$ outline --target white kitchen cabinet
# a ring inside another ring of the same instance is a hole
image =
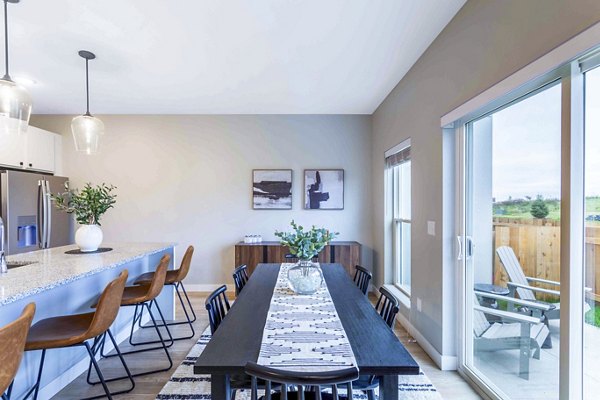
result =
[[[26,135],[4,134],[0,134],[0,166],[19,168],[24,168],[25,164]]]
[[[56,164],[56,140],[60,139],[58,135],[29,125],[26,134],[16,135],[0,135],[0,166],[14,168],[27,169],[48,172],[54,172]]]
[[[51,172],[55,171],[55,139],[56,135],[50,132],[31,126],[27,130],[26,161],[25,168]]]

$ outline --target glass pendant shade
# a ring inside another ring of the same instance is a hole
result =
[[[13,134],[22,134],[26,132],[28,126],[32,108],[32,99],[26,90],[19,85],[12,81],[7,79],[0,79],[0,135]]]
[[[91,154],[95,153],[99,150],[100,140],[104,132],[104,123],[99,119],[90,115],[82,115],[76,117],[72,120],[71,127],[76,151]]]

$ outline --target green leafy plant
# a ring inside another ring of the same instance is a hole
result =
[[[542,219],[549,215],[549,211],[548,207],[546,203],[543,199],[541,195],[538,195],[536,199],[531,204],[531,208],[530,212],[533,217],[538,219]]]
[[[275,236],[280,238],[280,243],[289,248],[291,254],[302,260],[310,260],[319,254],[328,243],[336,237],[339,233],[332,233],[323,228],[317,228],[313,225],[310,230],[305,230],[301,225],[297,225],[293,219],[290,224],[294,232],[284,232],[276,231]]]
[[[100,225],[100,219],[116,202],[116,194],[111,193],[117,187],[110,185],[103,184],[92,187],[91,183],[86,183],[82,190],[70,189],[67,181],[65,184],[65,192],[56,194],[51,194],[51,198],[57,208],[70,214],[74,213],[78,223],[84,225]]]

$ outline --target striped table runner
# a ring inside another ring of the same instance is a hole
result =
[[[268,312],[257,364],[275,368],[313,372],[339,369],[356,366],[356,360],[353,352],[326,285],[313,295],[298,295],[288,287],[287,272],[295,264],[282,264],[279,273]]]

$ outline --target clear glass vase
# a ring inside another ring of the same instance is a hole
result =
[[[288,281],[291,289],[298,294],[305,295],[313,294],[321,288],[323,281],[323,275],[320,266],[310,260],[301,260],[288,270]]]

